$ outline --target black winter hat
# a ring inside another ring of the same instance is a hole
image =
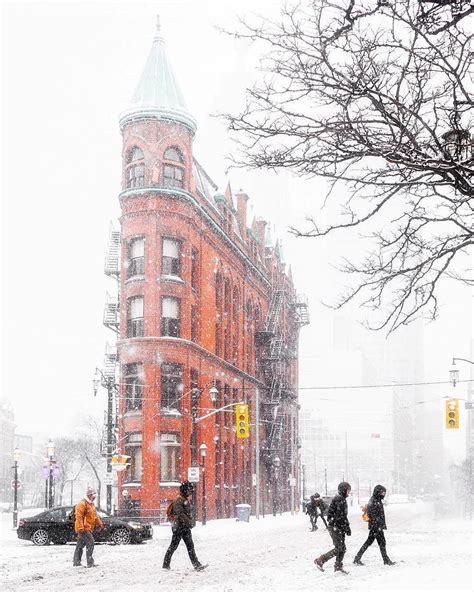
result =
[[[381,494],[386,492],[386,488],[380,484],[375,486],[373,492],[373,496],[380,497],[381,497]]]
[[[186,496],[194,491],[194,487],[192,483],[190,481],[186,480],[180,486],[180,491],[181,495]]]
[[[338,493],[344,497],[348,497],[349,493],[349,492],[351,489],[351,485],[347,482],[341,482],[338,486]]]
[[[319,493],[317,491],[314,495],[315,498],[320,498],[321,497]]]

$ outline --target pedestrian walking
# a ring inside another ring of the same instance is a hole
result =
[[[353,563],[360,566],[364,565],[361,560],[362,556],[369,546],[376,540],[379,546],[383,561],[385,565],[393,565],[396,563],[389,558],[386,549],[386,543],[383,531],[387,529],[386,524],[383,504],[383,500],[386,494],[386,488],[381,485],[376,485],[367,507],[369,535],[367,539],[364,543],[355,557]]]
[[[188,481],[184,481],[180,487],[180,495],[171,503],[167,512],[169,518],[172,523],[172,537],[170,545],[166,552],[163,562],[163,569],[169,570],[172,556],[175,551],[178,547],[182,538],[187,548],[189,557],[194,568],[198,571],[205,569],[208,565],[202,565],[196,555],[191,530],[195,525],[194,511],[191,502],[192,495],[194,488],[192,483]]]
[[[324,518],[324,513],[327,507],[325,503],[322,499],[319,493],[316,493],[310,497],[310,501],[307,506],[306,511],[310,518],[311,527],[311,531],[315,531],[318,529],[317,522],[318,517],[321,517],[322,521],[326,525]]]
[[[333,557],[336,557],[334,568],[335,572],[347,573],[343,568],[343,560],[346,549],[345,540],[345,536],[351,536],[351,531],[348,517],[347,498],[351,490],[350,484],[346,482],[341,482],[338,486],[338,494],[335,495],[330,504],[327,516],[328,529],[334,544],[334,548],[314,560],[315,565],[322,571],[324,571],[323,564]]]
[[[86,496],[75,506],[74,510],[75,520],[74,527],[77,534],[77,542],[73,558],[73,566],[81,566],[82,555],[84,547],[86,547],[86,552],[87,568],[96,567],[93,557],[94,543],[93,532],[96,527],[101,528],[105,528],[103,522],[97,513],[94,503],[97,493],[94,488],[89,487],[86,492]]]

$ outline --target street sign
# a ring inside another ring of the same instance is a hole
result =
[[[21,488],[22,484],[20,480],[12,480],[11,483],[11,487],[13,491],[15,489],[15,485],[16,483],[16,488],[19,489]]]
[[[372,433],[371,436],[373,438],[379,438],[381,437],[380,434],[381,433]]]
[[[253,474],[252,477],[252,485],[255,486],[256,486],[257,483],[256,474]]]
[[[111,473],[107,473],[104,479],[105,486],[106,485],[112,485],[113,483],[113,474]]]
[[[465,409],[474,409],[474,401],[468,401],[466,402],[465,403]]]
[[[188,467],[188,481],[196,483],[199,482],[199,467]]]
[[[289,480],[289,484],[291,487],[295,487],[296,485],[296,478],[294,477],[290,477]]]

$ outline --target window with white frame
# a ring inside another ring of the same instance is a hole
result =
[[[183,368],[182,364],[166,363],[161,364],[161,408],[166,411],[179,411],[181,406],[181,398],[183,391]]]
[[[131,338],[134,337],[140,337],[144,335],[144,300],[142,296],[138,296],[127,299],[127,337]]]
[[[125,380],[125,411],[136,411],[142,409],[142,398],[144,379],[143,365],[140,363],[133,363],[125,365],[124,382]]]
[[[180,478],[180,473],[179,469],[180,451],[181,446],[180,441],[179,434],[173,433],[162,433],[160,436],[160,482],[179,482]]]
[[[180,277],[181,269],[181,259],[180,252],[181,248],[180,241],[169,238],[163,238],[162,263],[162,274],[176,276]]]
[[[180,337],[180,303],[178,298],[172,297],[162,297],[161,304],[162,304],[161,321],[161,336]]]
[[[128,260],[127,277],[129,278],[135,276],[144,275],[144,255],[145,241],[143,237],[136,237],[131,240],[128,244]]]
[[[125,482],[141,482],[142,472],[142,432],[131,432],[126,435],[126,447],[125,445],[126,454],[130,457],[129,464],[126,470],[125,478]]]
[[[135,146],[129,152],[127,162],[126,173],[127,177],[126,184],[127,188],[132,188],[144,186],[144,178],[145,172],[144,155],[141,149]]]
[[[180,151],[176,147],[171,147],[166,150],[163,157],[163,185],[166,187],[182,188],[184,184],[184,160]]]

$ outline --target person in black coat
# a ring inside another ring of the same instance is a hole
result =
[[[317,523],[318,516],[324,521],[323,513],[326,509],[326,505],[322,499],[319,493],[316,493],[310,497],[310,501],[306,508],[306,514],[310,515],[311,530],[315,532],[318,528]]]
[[[334,548],[328,552],[315,559],[314,562],[320,571],[324,571],[323,564],[334,556],[336,558],[334,570],[344,572],[343,565],[343,560],[346,549],[345,542],[345,536],[351,536],[351,531],[349,521],[347,515],[348,511],[347,504],[347,498],[351,490],[350,483],[343,482],[338,485],[338,493],[331,501],[327,515],[328,529],[334,544]]]
[[[169,547],[166,552],[163,562],[163,569],[169,570],[172,556],[182,539],[186,545],[189,557],[193,566],[198,572],[205,568],[199,561],[196,555],[191,530],[195,525],[195,519],[193,509],[191,503],[191,499],[194,488],[192,483],[185,481],[180,485],[180,495],[173,501],[172,510],[172,516],[174,520],[172,524],[172,539]]]
[[[373,491],[373,494],[368,503],[368,522],[369,534],[367,539],[364,543],[355,557],[353,563],[357,565],[364,565],[361,560],[362,556],[369,546],[376,540],[379,546],[382,557],[385,565],[394,565],[396,562],[391,561],[387,554],[385,537],[383,531],[386,530],[386,525],[383,502],[386,492],[386,488],[381,485],[376,485]]]

